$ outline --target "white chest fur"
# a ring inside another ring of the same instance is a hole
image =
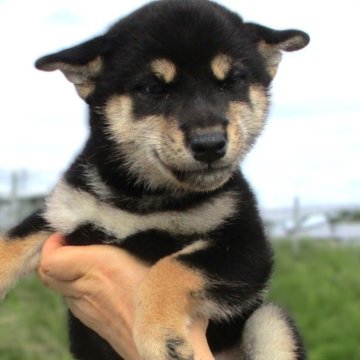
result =
[[[82,224],[90,223],[112,235],[116,236],[120,241],[133,234],[148,230],[160,230],[180,235],[203,234],[213,230],[224,223],[226,219],[233,215],[236,208],[234,195],[230,192],[222,193],[208,201],[184,211],[167,211],[148,214],[136,214],[110,205],[97,199],[89,193],[75,189],[62,180],[57,186],[47,200],[46,209],[44,216],[51,226],[64,234],[69,234]]]

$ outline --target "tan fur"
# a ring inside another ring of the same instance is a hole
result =
[[[84,65],[76,65],[68,64],[60,62],[50,63],[41,67],[42,70],[47,71],[51,71],[58,70],[62,71],[66,78],[75,85],[77,91],[80,97],[85,98],[89,96],[95,89],[93,78],[97,76],[101,73],[103,67],[103,63],[102,58],[98,57],[90,62]]]
[[[173,175],[170,169],[180,169],[184,171],[198,170],[199,165],[194,159],[191,153],[185,144],[184,136],[182,132],[178,127],[176,120],[162,116],[149,116],[139,121],[135,121],[133,114],[133,103],[130,97],[124,95],[122,96],[113,96],[108,102],[104,110],[109,126],[108,136],[114,139],[126,154],[128,161],[127,165],[130,171],[136,174],[150,187],[166,186],[178,191],[182,188],[186,190],[208,191],[217,188],[227,181],[231,175],[231,168],[227,171],[219,171],[207,177],[200,175],[189,180],[189,182],[180,182]],[[233,166],[235,158],[231,157],[225,161]],[[201,165],[206,168],[205,164]]]
[[[271,45],[267,44],[264,42],[260,42],[258,46],[259,51],[263,56],[265,58],[267,71],[272,78],[274,78],[277,72],[277,70],[282,58],[282,56],[281,52],[278,47]]]
[[[132,99],[127,96],[114,96],[108,102],[105,108],[106,117],[109,124],[109,134],[121,147],[127,155],[129,170],[138,175],[149,187],[156,187],[160,185],[167,186],[178,189],[205,191],[212,190],[226,182],[237,164],[248,151],[254,141],[261,132],[264,126],[268,105],[268,100],[265,89],[258,85],[253,85],[249,91],[251,105],[243,102],[231,102],[227,114],[229,120],[228,131],[228,143],[227,154],[221,161],[222,165],[230,164],[228,170],[214,173],[209,177],[204,176],[190,177],[188,181],[179,182],[173,175],[171,170],[178,169],[190,172],[199,166],[194,160],[191,153],[185,144],[184,135],[178,127],[176,120],[162,116],[150,116],[138,121],[134,120]]]
[[[169,60],[165,59],[156,59],[150,65],[152,70],[156,76],[167,83],[169,83],[173,81],[176,75],[176,67],[174,63]]]
[[[239,102],[235,101],[230,103],[227,115],[230,122],[228,130],[229,134],[229,149],[241,147],[240,151],[244,156],[248,151],[254,141],[260,134],[265,124],[268,106],[268,99],[265,90],[260,86],[254,85],[250,87],[249,93],[251,106],[243,102]]]
[[[232,60],[228,55],[220,54],[219,54],[212,60],[211,65],[212,70],[215,77],[219,80],[224,80],[227,76],[228,75],[232,65]]]
[[[4,238],[0,239],[0,299],[5,296],[6,292],[19,278],[21,276],[33,271],[37,268],[39,261],[39,257],[42,246],[45,241],[50,235],[50,233],[45,231],[33,234],[25,238],[19,239],[12,239]]]
[[[227,129],[228,138],[228,142],[227,155],[232,158],[238,158],[241,153],[242,148],[242,144],[244,140],[244,137],[242,133],[241,122],[244,120],[240,116],[240,112],[234,110],[234,106],[235,102],[229,104],[227,115],[229,122]],[[242,106],[242,103],[236,103],[238,107]]]
[[[167,340],[183,339],[186,342],[180,347],[179,351],[184,358],[189,358],[192,352],[191,348],[187,342],[189,324],[201,301],[205,281],[201,275],[195,271],[177,261],[172,255],[159,261],[150,271],[144,282],[141,285],[137,297],[137,305],[135,317],[135,339],[142,359],[152,359],[163,360],[168,359],[164,345]]]
[[[158,161],[154,156],[154,149],[161,147],[162,139],[162,131],[165,121],[162,117],[153,117],[144,119],[144,121],[134,121],[132,109],[133,105],[132,99],[127,96],[113,96],[108,102],[105,109],[106,118],[109,125],[109,129],[108,136],[114,139],[125,153],[128,160],[127,166],[131,172],[138,174],[141,179],[148,179],[148,183],[149,187],[163,184],[169,176],[165,170],[161,171]]]
[[[293,51],[301,49],[306,46],[308,42],[303,36],[297,35],[289,39],[278,44],[278,48],[281,50],[286,51]]]

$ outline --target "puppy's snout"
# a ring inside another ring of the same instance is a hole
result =
[[[190,140],[190,147],[193,153],[193,157],[197,160],[205,163],[210,164],[221,158],[225,156],[227,145],[227,140],[225,134],[220,132],[210,133],[206,133],[193,135]]]

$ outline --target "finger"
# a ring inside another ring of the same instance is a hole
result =
[[[94,269],[98,266],[102,267],[106,264],[111,265],[116,265],[117,269],[120,263],[123,270],[132,269],[131,273],[143,276],[148,271],[148,267],[140,261],[129,254],[125,251],[113,246],[105,245],[72,246],[66,245],[66,239],[59,234],[53,234],[46,242],[43,249],[40,267],[43,273],[55,278],[60,281],[73,281],[82,277]],[[127,274],[125,270],[124,275]]]
[[[86,257],[87,247],[70,246],[66,245],[66,240],[61,234],[54,234],[46,241],[42,250],[41,261],[39,271],[60,281],[73,281],[83,276],[88,271],[91,264]]]
[[[82,266],[82,262],[79,261],[82,254],[76,249],[66,249],[66,251],[62,251],[54,254],[50,257],[43,257],[40,266],[40,270],[48,276],[53,278],[59,281],[74,281],[82,277],[87,273],[88,269],[87,267]]]
[[[61,295],[66,296],[64,297],[79,298],[81,297],[81,292],[79,288],[78,283],[75,281],[61,281],[49,276],[43,272],[40,268],[39,271],[39,275],[44,284],[50,289],[55,291]]]
[[[42,254],[44,254],[46,256],[52,253],[56,250],[66,245],[66,240],[62,235],[58,233],[55,233],[49,237],[44,244],[42,250]]]

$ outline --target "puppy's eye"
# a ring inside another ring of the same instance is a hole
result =
[[[235,70],[231,73],[230,78],[232,81],[237,82],[245,81],[248,79],[249,75],[248,71],[247,71],[244,69],[239,69]]]
[[[249,77],[249,72],[244,69],[235,69],[229,74],[227,78],[220,82],[219,81],[218,87],[220,91],[225,91],[225,90],[233,88],[237,86],[246,84],[247,81]]]
[[[158,83],[151,83],[144,86],[140,89],[142,93],[152,95],[164,95],[168,94],[169,90],[168,86],[166,84]]]

